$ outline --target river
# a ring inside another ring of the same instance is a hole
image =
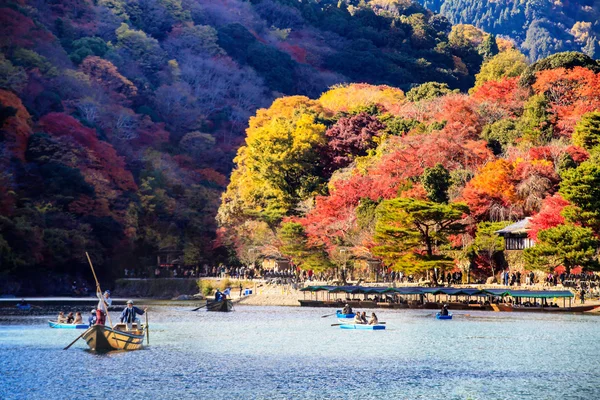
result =
[[[386,331],[346,331],[330,325],[338,321],[333,317],[321,318],[330,309],[236,306],[232,313],[190,312],[188,307],[153,307],[150,311],[150,346],[140,351],[97,354],[88,351],[82,340],[66,351],[61,350],[82,331],[49,329],[46,317],[0,317],[0,399],[6,399],[383,399],[600,399],[600,320],[599,316],[456,311],[453,321],[437,321],[428,310],[379,310],[379,319],[387,323]]]

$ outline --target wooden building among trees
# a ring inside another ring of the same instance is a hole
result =
[[[532,239],[527,236],[530,229],[530,219],[529,217],[512,224],[500,230],[496,231],[496,233],[505,239],[505,250],[523,250],[532,247],[536,244]]]

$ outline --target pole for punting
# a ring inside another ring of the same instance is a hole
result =
[[[146,309],[145,316],[145,326],[147,342],[147,345],[149,345],[149,333],[148,316],[148,312]]]
[[[102,295],[102,291],[99,284],[92,262],[88,253],[87,252],[85,253],[92,271],[93,275],[94,276],[97,288],[97,291],[101,293],[101,297]],[[111,328],[113,327],[109,312],[108,307],[105,302],[106,308],[106,314]],[[104,299],[101,300],[104,302]]]

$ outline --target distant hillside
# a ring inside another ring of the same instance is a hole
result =
[[[260,1],[164,0],[71,0],[46,2],[19,0],[0,2],[0,232],[0,274],[25,277],[39,267],[56,274],[75,275],[85,267],[84,251],[89,251],[98,266],[117,276],[123,268],[148,269],[155,261],[155,251],[165,249],[182,251],[182,262],[193,265],[227,259],[228,255],[213,250],[217,230],[215,216],[249,118],[261,107],[268,107],[278,96],[302,94],[316,98],[330,86],[351,81],[391,85],[407,89],[416,84],[433,80],[464,90],[471,86],[485,56],[460,32],[450,35],[451,27],[447,20],[408,0],[389,2],[264,0]]]
[[[417,0],[424,6],[447,17],[454,24],[472,24],[490,33],[507,36],[515,40],[532,62],[555,53],[565,51],[580,51],[595,59],[600,58],[600,1],[594,0],[556,1],[546,0]]]

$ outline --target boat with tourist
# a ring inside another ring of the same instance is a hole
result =
[[[54,321],[49,320],[48,323],[50,328],[61,329],[88,329],[90,325],[86,324],[77,324],[61,323]]]
[[[233,307],[233,303],[232,300],[228,299],[223,299],[225,300],[213,301],[208,301],[206,306],[207,310],[207,311],[220,312],[228,312],[232,311]]]
[[[349,313],[345,314],[344,315],[343,310],[336,310],[336,317],[339,319],[352,319],[354,318],[356,314],[354,313]]]
[[[443,320],[451,320],[452,318],[452,314],[450,313],[446,315],[442,315],[439,311],[437,314],[436,312],[436,319]]]
[[[137,324],[133,324],[131,330],[127,330],[126,324],[117,324],[112,328],[102,325],[94,325],[87,330],[82,337],[92,351],[104,352],[116,350],[136,350],[142,348],[145,335],[145,326],[138,327]]]

